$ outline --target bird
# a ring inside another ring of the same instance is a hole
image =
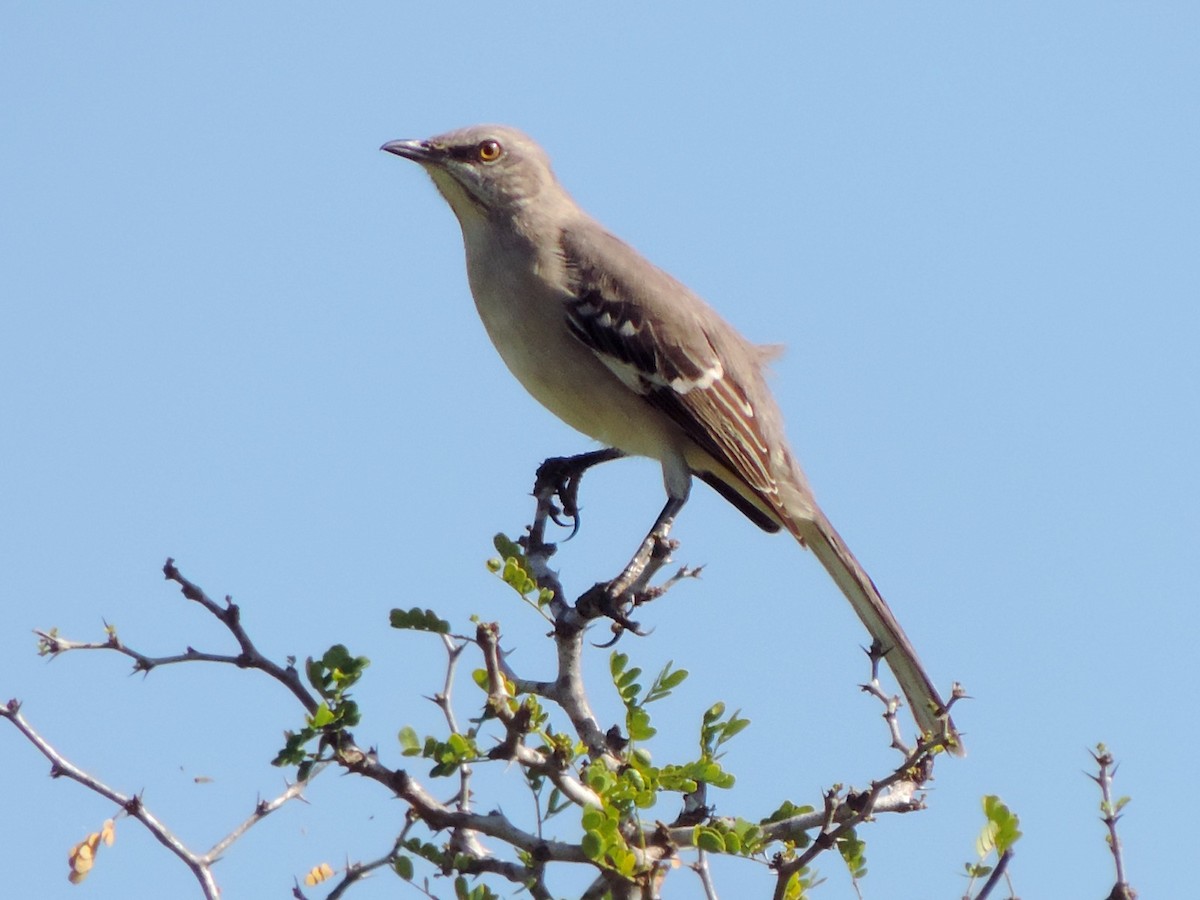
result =
[[[786,437],[782,414],[766,382],[765,368],[775,351],[751,343],[700,297],[607,230],[581,208],[557,179],[546,151],[529,136],[507,125],[475,125],[427,138],[388,141],[380,149],[421,165],[455,215],[462,231],[469,287],[484,328],[508,369],[536,400],[568,425],[618,454],[653,458],[661,463],[667,500],[646,541],[665,536],[689,495],[693,477],[701,478],[763,531],[784,531],[814,553],[853,608],[897,679],[921,733],[959,755],[963,744],[938,691],[887,602],[818,504]]]

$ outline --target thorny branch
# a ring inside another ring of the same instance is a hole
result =
[[[863,791],[833,789],[825,793],[823,810],[788,820],[766,830],[776,839],[815,828],[819,830],[806,850],[792,859],[777,858],[773,864],[778,873],[775,894],[776,900],[786,897],[789,880],[810,865],[819,854],[834,847],[855,828],[881,812],[906,812],[924,809],[924,799],[916,793],[932,777],[935,758],[946,747],[947,737],[918,740],[916,747],[909,747],[902,739],[897,713],[901,703],[898,697],[885,693],[878,680],[879,664],[882,659],[881,647],[877,641],[866,651],[871,663],[871,680],[860,688],[880,701],[891,738],[891,746],[903,755],[903,760],[889,776],[874,781]],[[946,711],[966,695],[956,685]]]
[[[39,649],[42,654],[54,657],[71,650],[107,650],[117,652],[134,659],[134,671],[147,673],[160,666],[189,662],[214,662],[263,671],[286,687],[301,703],[308,713],[317,710],[318,702],[303,684],[294,665],[281,666],[263,655],[256,647],[241,624],[239,607],[226,595],[224,607],[212,600],[204,591],[181,574],[170,557],[162,567],[166,580],[177,582],[184,597],[199,604],[223,624],[239,644],[242,653],[235,655],[200,652],[189,646],[182,654],[158,657],[150,656],[128,647],[121,641],[114,629],[108,628],[108,640],[101,642],[78,642],[63,638],[54,631],[34,630],[39,638]]]
[[[382,784],[409,803],[415,815],[434,831],[449,829],[458,836],[456,851],[474,858],[471,867],[503,876],[519,884],[541,880],[538,872],[516,864],[499,865],[488,859],[473,835],[477,833],[495,838],[544,861],[590,863],[578,845],[547,840],[518,828],[499,812],[479,814],[470,811],[469,804],[456,797],[450,805],[439,801],[404,771],[383,766],[373,751],[363,751],[345,730],[336,735],[333,760],[345,769]],[[289,688],[310,714],[319,706],[300,681],[294,665],[280,666],[261,654],[240,623],[239,609],[228,597],[224,607],[211,600],[203,590],[183,576],[170,559],[163,569],[168,579],[178,583],[185,598],[197,602],[226,626],[243,651],[235,656],[200,652],[191,648],[177,657],[153,657],[125,646],[111,630],[107,641],[90,643],[67,640],[51,631],[38,632],[44,652],[57,655],[73,650],[111,650],[135,660],[134,670],[147,672],[162,664],[193,661],[219,662],[262,671]],[[278,800],[259,804],[254,815],[202,856],[189,850],[141,804],[139,797],[126,797],[73,766],[37,734],[20,715],[20,704],[14,700],[0,714],[12,721],[25,736],[55,764],[55,775],[67,775],[121,805],[129,815],[136,817],[193,870],[208,898],[216,899],[218,891],[209,866],[252,825],[288,799],[299,795],[303,783],[291,786]],[[322,766],[318,765],[310,772],[310,780]],[[450,651],[452,665],[458,653]],[[461,796],[470,797],[465,785]]]
[[[515,761],[531,776],[548,779],[566,801],[580,809],[603,807],[605,800],[584,782],[569,760],[547,745],[537,748],[526,741],[533,731],[523,694],[554,704],[565,714],[589,762],[598,762],[615,773],[628,766],[622,757],[626,741],[616,729],[604,729],[590,707],[582,676],[585,629],[600,616],[611,616],[617,636],[634,624],[587,601],[589,592],[572,604],[548,562],[557,548],[545,540],[546,522],[564,514],[579,524],[575,493],[583,469],[559,471],[557,480],[541,477],[535,490],[536,512],[522,543],[530,573],[548,594],[557,664],[553,679],[541,681],[520,677],[506,661],[497,624],[480,624],[473,638],[442,636],[448,656],[443,688],[430,698],[442,711],[450,732],[472,737],[490,716],[504,729],[499,744],[475,763],[491,759]],[[368,873],[399,861],[406,837],[418,821],[432,832],[451,832],[441,874],[494,874],[527,889],[538,900],[550,900],[544,877],[548,863],[571,863],[598,868],[600,874],[584,896],[610,893],[615,898],[651,898],[679,849],[696,848],[697,822],[731,826],[735,820],[714,818],[705,806],[685,824],[627,822],[621,830],[639,870],[648,874],[631,879],[591,859],[580,843],[543,838],[540,812],[536,833],[522,828],[501,811],[477,812],[472,809],[471,761],[460,762],[458,792],[442,802],[406,770],[385,765],[373,749],[363,750],[347,729],[326,730],[309,777],[330,763],[380,784],[408,804],[405,827],[389,852],[370,862],[349,864],[330,897],[339,897]],[[904,758],[894,772],[860,792],[830,790],[823,809],[762,825],[765,843],[792,840],[817,832],[803,854],[774,861],[778,898],[789,877],[874,814],[922,810],[921,786],[929,779],[941,741],[927,741],[910,748],[902,741],[896,715],[899,700],[884,693],[878,683],[878,652],[872,652],[872,681],[862,687],[883,703],[892,745]],[[217,662],[261,671],[287,688],[311,717],[321,705],[290,661],[283,667],[262,655],[241,624],[239,607],[228,597],[219,605],[168,560],[162,571],[184,594],[220,621],[239,644],[235,655],[202,652],[189,647],[180,655],[153,657],[128,647],[111,630],[105,642],[72,642],[52,631],[38,632],[43,652],[57,656],[71,650],[110,650],[132,658],[135,672],[183,662]],[[277,799],[257,806],[253,815],[203,855],[190,852],[134,798],[121,795],[74,768],[27,726],[15,700],[4,713],[55,765],[56,774],[66,774],[115,801],[143,823],[196,873],[208,899],[218,896],[209,866],[255,823],[301,791],[304,783],[293,784]],[[486,668],[486,714],[463,733],[451,703],[455,671],[463,651],[471,644],[479,648]],[[654,599],[697,571],[684,568],[655,588],[649,583],[669,561],[674,542],[664,542],[624,600],[630,609]],[[496,859],[480,844],[480,837],[503,843],[523,854],[519,863]],[[716,897],[704,858],[696,864],[707,896]],[[614,457],[609,453],[590,454],[588,465]]]
[[[22,715],[20,702],[11,699],[0,711],[0,717],[9,720],[51,763],[51,777],[67,777],[120,806],[124,813],[140,822],[155,838],[183,862],[197,879],[206,900],[218,900],[220,893],[212,874],[212,867],[230,847],[252,827],[287,802],[300,796],[304,788],[319,771],[315,768],[307,781],[289,784],[285,791],[274,799],[257,803],[252,814],[204,854],[192,851],[159,819],[144,804],[139,795],[127,795],[117,791],[75,765],[43,738]]]
[[[1089,776],[1100,786],[1102,798],[1101,806],[1102,820],[1107,830],[1106,840],[1114,861],[1116,876],[1116,881],[1108,900],[1136,900],[1136,891],[1126,882],[1123,859],[1122,847],[1117,831],[1117,825],[1128,798],[1112,799],[1112,783],[1117,767],[1113,757],[1104,745],[1100,744],[1092,755],[1098,767],[1098,774]]]

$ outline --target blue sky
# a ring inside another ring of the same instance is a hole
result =
[[[971,754],[940,765],[928,812],[866,828],[869,898],[960,897],[985,794],[997,793],[1020,815],[1025,836],[1011,872],[1022,896],[1103,896],[1112,885],[1086,749],[1103,739],[1122,761],[1117,790],[1134,798],[1122,823],[1130,879],[1145,897],[1177,895],[1180,786],[1189,783],[1199,731],[1190,687],[1197,628],[1198,280],[1200,237],[1200,12],[1193,3],[648,5],[161,4],[5,4],[0,39],[0,422],[0,696],[22,698],[27,716],[72,760],[145,801],[195,845],[208,846],[283,783],[267,762],[301,714],[279,687],[243,672],[184,666],[130,679],[122,659],[95,654],[39,661],[30,629],[56,625],[72,638],[97,638],[108,620],[129,644],[152,654],[230,647],[227,638],[160,578],[167,555],[214,596],[233,594],[265,652],[305,657],[339,641],[372,658],[358,738],[394,755],[401,725],[434,731],[442,658],[437,644],[387,628],[390,607],[432,606],[466,630],[471,613],[500,621],[523,675],[550,672],[542,625],[485,572],[493,532],[519,532],[536,462],[591,446],[525,398],[488,345],[467,295],[457,224],[418,168],[378,151],[380,143],[486,120],[522,126],[548,147],[562,181],[591,213],[712,302],[751,339],[787,345],[772,382],[819,499],[886,594],[939,683],[961,680],[975,699],[957,714]],[[708,568],[641,617],[655,634],[622,647],[648,670],[671,658],[694,674],[659,716],[661,761],[691,752],[700,711],[719,698],[753,721],[725,760],[740,781],[717,811],[763,816],[783,798],[812,803],[831,782],[863,783],[890,763],[872,703],[860,694],[862,630],[818,564],[787,540],[763,535],[702,486],[678,522],[679,560]],[[12,729],[0,729],[0,845],[21,862],[5,875],[14,896],[189,897],[188,873],[129,821],[83,889],[66,885],[66,850],[110,814],[109,804],[58,780]],[[403,810],[371,786],[330,776],[238,845],[217,871],[228,896],[282,896],[310,865],[384,853]],[[620,567],[663,500],[656,465],[623,461],[587,477],[583,531],[558,557],[567,584],[580,590]],[[747,863],[718,870],[726,895],[765,896],[767,874]],[[821,898],[853,896],[839,862],[823,860]],[[611,717],[603,651],[593,652],[593,699]],[[353,896],[396,896],[396,885],[380,877]],[[698,884],[677,873],[671,897],[698,897]]]

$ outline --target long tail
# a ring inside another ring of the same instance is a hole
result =
[[[920,662],[914,648],[873,582],[831,523],[818,508],[813,518],[786,522],[788,528],[799,541],[811,549],[847,598],[872,637],[880,642],[885,652],[884,658],[894,674],[923,733],[938,736],[948,733],[954,740],[948,751],[959,756],[964,754],[962,742],[953,723],[945,713],[945,704]]]

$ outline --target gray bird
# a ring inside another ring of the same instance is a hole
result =
[[[545,151],[529,137],[511,127],[488,125],[464,128],[425,140],[397,140],[380,149],[420,163],[457,216],[463,234],[469,283],[480,318],[505,364],[534,398],[569,425],[612,449],[660,460],[668,500],[648,538],[664,536],[688,497],[693,474],[708,483],[759,527],[771,532],[783,529],[815,553],[884,652],[923,733],[954,738],[953,752],[962,747],[942,700],[896,618],[866,572],[820,508],[785,438],[781,414],[764,380],[764,366],[771,353],[747,341],[697,295],[607,231],[580,208],[556,179]]]

